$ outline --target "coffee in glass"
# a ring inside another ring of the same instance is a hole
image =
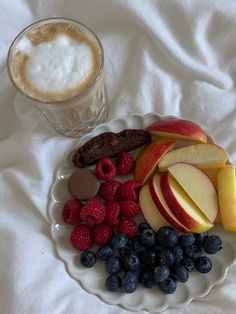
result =
[[[78,137],[91,130],[96,125],[106,120],[108,113],[108,109],[105,82],[104,77],[104,55],[101,43],[95,34],[86,26],[76,21],[62,18],[53,18],[39,21],[29,26],[20,33],[11,45],[8,55],[8,69],[11,80],[20,92],[31,99],[36,108],[46,117],[48,121],[58,132],[68,136]]]

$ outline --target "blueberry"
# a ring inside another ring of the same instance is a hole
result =
[[[138,254],[139,253],[131,252],[125,255],[123,260],[124,266],[124,270],[127,271],[135,271],[139,269],[141,265],[140,264],[140,260]]]
[[[183,257],[182,259],[177,261],[175,259],[175,261],[171,267],[171,269],[175,270],[176,268],[182,266],[182,261]]]
[[[195,268],[193,260],[191,258],[187,257],[183,258],[180,262],[180,265],[185,267],[189,273],[190,272],[194,269],[194,266]]]
[[[118,274],[122,269],[122,261],[120,257],[118,256],[112,256],[110,257],[105,261],[106,267],[107,272],[111,274]]]
[[[139,277],[139,281],[144,287],[148,288],[152,288],[156,286],[157,284],[154,278],[154,273],[152,269],[150,268],[143,268],[140,272]]]
[[[126,272],[123,277],[122,283],[122,287],[123,291],[127,293],[131,293],[135,291],[137,289],[138,283],[138,278],[136,273],[134,272]]]
[[[157,243],[151,247],[153,248],[151,249],[154,249],[156,253],[157,255],[159,251],[160,252],[163,248],[163,246],[162,246]]]
[[[162,226],[158,231],[156,235],[158,243],[162,246],[167,247],[173,247],[177,244],[178,240],[178,235],[177,231],[173,228],[169,226]]]
[[[142,264],[147,265],[154,265],[156,262],[156,251],[152,249],[150,249],[145,252],[141,253],[141,260]]]
[[[195,258],[196,260],[196,258],[201,256],[201,250],[195,245],[191,245],[193,246],[186,247],[184,250],[185,256],[189,257],[194,260]]]
[[[146,223],[140,223],[138,227],[138,232],[141,233],[142,233],[143,230],[147,229],[151,229],[150,225]]]
[[[154,270],[154,278],[156,282],[161,282],[165,280],[169,277],[170,273],[170,271],[168,267],[163,265],[159,265],[161,266],[157,266]]]
[[[117,275],[109,275],[106,280],[105,285],[105,286],[108,291],[115,292],[121,288],[121,278]]]
[[[111,246],[112,244],[113,248],[122,248],[126,246],[128,242],[128,237],[125,235],[120,233],[116,233],[113,237],[111,241]]]
[[[183,255],[183,249],[179,246],[175,246],[172,250],[174,256],[175,262],[178,262],[182,259]]]
[[[127,254],[134,251],[134,249],[128,244],[124,247],[119,249],[119,252],[122,257],[123,257]]]
[[[191,233],[186,233],[182,235],[179,238],[179,244],[181,247],[185,247],[192,246],[194,244],[195,240],[195,238],[193,234]]]
[[[206,256],[200,256],[202,257],[198,257],[195,261],[195,266],[198,271],[202,273],[208,273],[212,268],[212,263],[210,259]]]
[[[140,235],[140,241],[142,245],[146,247],[150,247],[154,245],[155,243],[155,232],[151,229],[145,229],[145,231],[144,229]]]
[[[80,256],[80,260],[81,264],[85,267],[93,267],[95,264],[97,260],[96,254],[92,251],[88,250],[87,251],[83,251]]]
[[[204,241],[203,246],[203,247],[206,253],[210,254],[214,254],[220,250],[222,249],[222,242],[219,236],[215,235],[211,235]]]
[[[175,276],[178,281],[182,282],[186,282],[188,280],[189,276],[189,274],[187,270],[184,266],[179,266],[181,267],[177,267],[175,271]]]
[[[140,236],[139,235],[135,236],[132,240],[132,241],[131,245],[134,250],[135,251],[139,253],[142,252],[146,251],[146,247],[144,246],[143,245],[140,241]]]
[[[200,247],[203,245],[204,241],[208,238],[209,234],[208,232],[203,232],[201,233],[196,233],[194,234],[195,240],[195,244]]]
[[[98,249],[96,253],[98,258],[98,259],[102,260],[106,260],[108,258],[113,255],[113,248],[109,245],[105,245],[107,246],[103,246]]]
[[[177,283],[175,279],[171,277],[169,277],[163,281],[158,283],[158,286],[161,291],[166,294],[172,294],[176,291],[177,285]]]
[[[159,252],[157,256],[157,261],[160,263],[158,264],[169,266],[173,265],[173,264],[175,260],[174,255],[171,249],[165,248],[164,248],[160,251]]]

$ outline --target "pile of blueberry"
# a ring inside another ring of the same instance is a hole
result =
[[[96,253],[90,250],[82,252],[80,259],[81,264],[86,267],[93,267],[98,259],[104,261],[108,276],[105,283],[106,289],[113,292],[118,291],[123,291],[126,293],[133,293],[137,288],[139,283],[146,288],[158,287],[163,293],[168,294],[174,293],[177,287],[177,282],[186,282],[189,277],[189,273],[195,269],[202,273],[208,273],[212,268],[212,263],[210,258],[204,255],[204,252],[208,254],[216,254],[222,247],[222,242],[219,236],[215,235],[209,235],[207,232],[195,234],[191,233],[180,234],[173,228],[169,226],[161,227],[156,233],[151,229],[149,225],[145,223],[140,223],[138,229],[138,233],[132,240],[128,240],[127,236],[117,232],[113,237],[110,244],[99,248]]]

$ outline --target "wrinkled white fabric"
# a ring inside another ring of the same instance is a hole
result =
[[[64,154],[73,147],[75,140],[61,136],[52,130],[31,106],[30,102],[16,92],[9,80],[5,64],[9,45],[21,29],[30,23],[42,18],[61,16],[76,19],[90,26],[100,36],[105,52],[105,67],[110,107],[110,117],[124,117],[133,112],[157,112],[164,115],[175,115],[196,121],[212,134],[216,141],[228,150],[232,162],[236,162],[236,2],[232,0],[145,0],[14,0],[1,0],[0,5],[0,160],[0,280],[0,314],[72,314],[85,313],[108,314],[129,313],[120,307],[107,305],[95,296],[87,293],[67,274],[63,262],[58,259],[54,251],[46,211],[48,192],[53,179],[54,171],[60,163]],[[236,264],[230,268],[225,281],[214,288],[208,296],[200,300],[195,301],[181,309],[168,309],[164,313],[208,313],[235,313],[236,303]]]

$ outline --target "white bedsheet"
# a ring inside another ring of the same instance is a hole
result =
[[[108,306],[95,296],[87,293],[67,274],[63,263],[56,257],[50,235],[46,212],[47,196],[54,172],[65,152],[73,147],[74,140],[60,136],[45,123],[25,98],[17,94],[8,78],[6,67],[7,52],[11,42],[21,29],[30,23],[42,18],[60,16],[76,19],[90,26],[99,36],[103,44],[105,52],[105,67],[110,107],[110,117],[124,117],[133,112],[157,112],[164,115],[171,114],[194,120],[211,133],[217,142],[228,150],[232,162],[236,162],[236,1],[232,0],[133,0],[0,0],[0,196],[0,314],[80,314],[89,313],[104,314],[127,313],[129,312],[116,306]],[[235,313],[236,305],[236,264],[230,268],[225,281],[214,288],[208,296],[187,306],[180,310],[169,309],[164,313],[215,313]]]

